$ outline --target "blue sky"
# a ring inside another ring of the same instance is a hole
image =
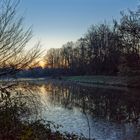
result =
[[[68,41],[76,41],[76,40],[84,35],[89,27],[93,24],[98,24],[104,22],[105,20],[109,23],[111,23],[112,19],[115,18],[119,19],[120,15],[120,11],[130,9],[134,10],[138,6],[139,0],[22,0],[20,4],[19,10],[22,12],[25,17],[25,23],[28,25],[33,25],[33,32],[34,36],[32,40],[33,43],[37,40],[41,40],[43,47],[43,48],[47,49],[53,47],[60,47],[65,43]]]

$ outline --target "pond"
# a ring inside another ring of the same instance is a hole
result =
[[[140,127],[139,123],[140,111],[140,93],[137,89],[117,88],[117,89],[109,87],[108,88],[104,87],[88,87],[70,83],[58,82],[51,81],[49,82],[34,83],[30,84],[31,89],[39,95],[40,100],[42,104],[43,111],[42,112],[42,118],[46,120],[55,122],[55,123],[64,126],[58,129],[62,132],[66,131],[71,133],[75,133],[79,135],[83,134],[86,138],[94,138],[97,140],[140,140]],[[33,89],[37,88],[39,90],[33,90]]]

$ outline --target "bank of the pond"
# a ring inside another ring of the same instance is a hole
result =
[[[132,87],[136,88],[140,86],[140,78],[139,76],[135,77],[137,76],[133,77],[128,77],[112,76],[66,76],[68,77],[63,77],[62,80],[67,81],[74,82],[78,84],[84,84],[88,86],[89,85],[101,85],[121,87],[130,87],[134,88]]]
[[[50,76],[38,78],[22,78],[12,79],[14,78],[6,79],[0,79],[0,83],[9,82],[41,82],[51,81],[54,82],[58,81],[72,83],[81,85],[86,86],[94,87],[94,86],[115,87],[115,88],[120,87],[125,88],[123,87],[135,88],[139,88],[140,86],[140,76],[124,76],[126,77],[120,76],[105,76],[101,75],[95,76],[96,75],[93,75],[89,76],[54,76]]]

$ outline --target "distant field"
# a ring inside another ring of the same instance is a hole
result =
[[[67,81],[71,81],[75,82],[90,84],[108,85],[117,86],[121,86],[138,87],[140,84],[140,82],[138,77],[125,77],[109,76],[71,76],[67,77],[62,78]]]

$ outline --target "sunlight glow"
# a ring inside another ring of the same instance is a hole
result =
[[[39,67],[40,66],[43,68],[45,68],[45,62],[44,61],[40,61],[39,63]]]

